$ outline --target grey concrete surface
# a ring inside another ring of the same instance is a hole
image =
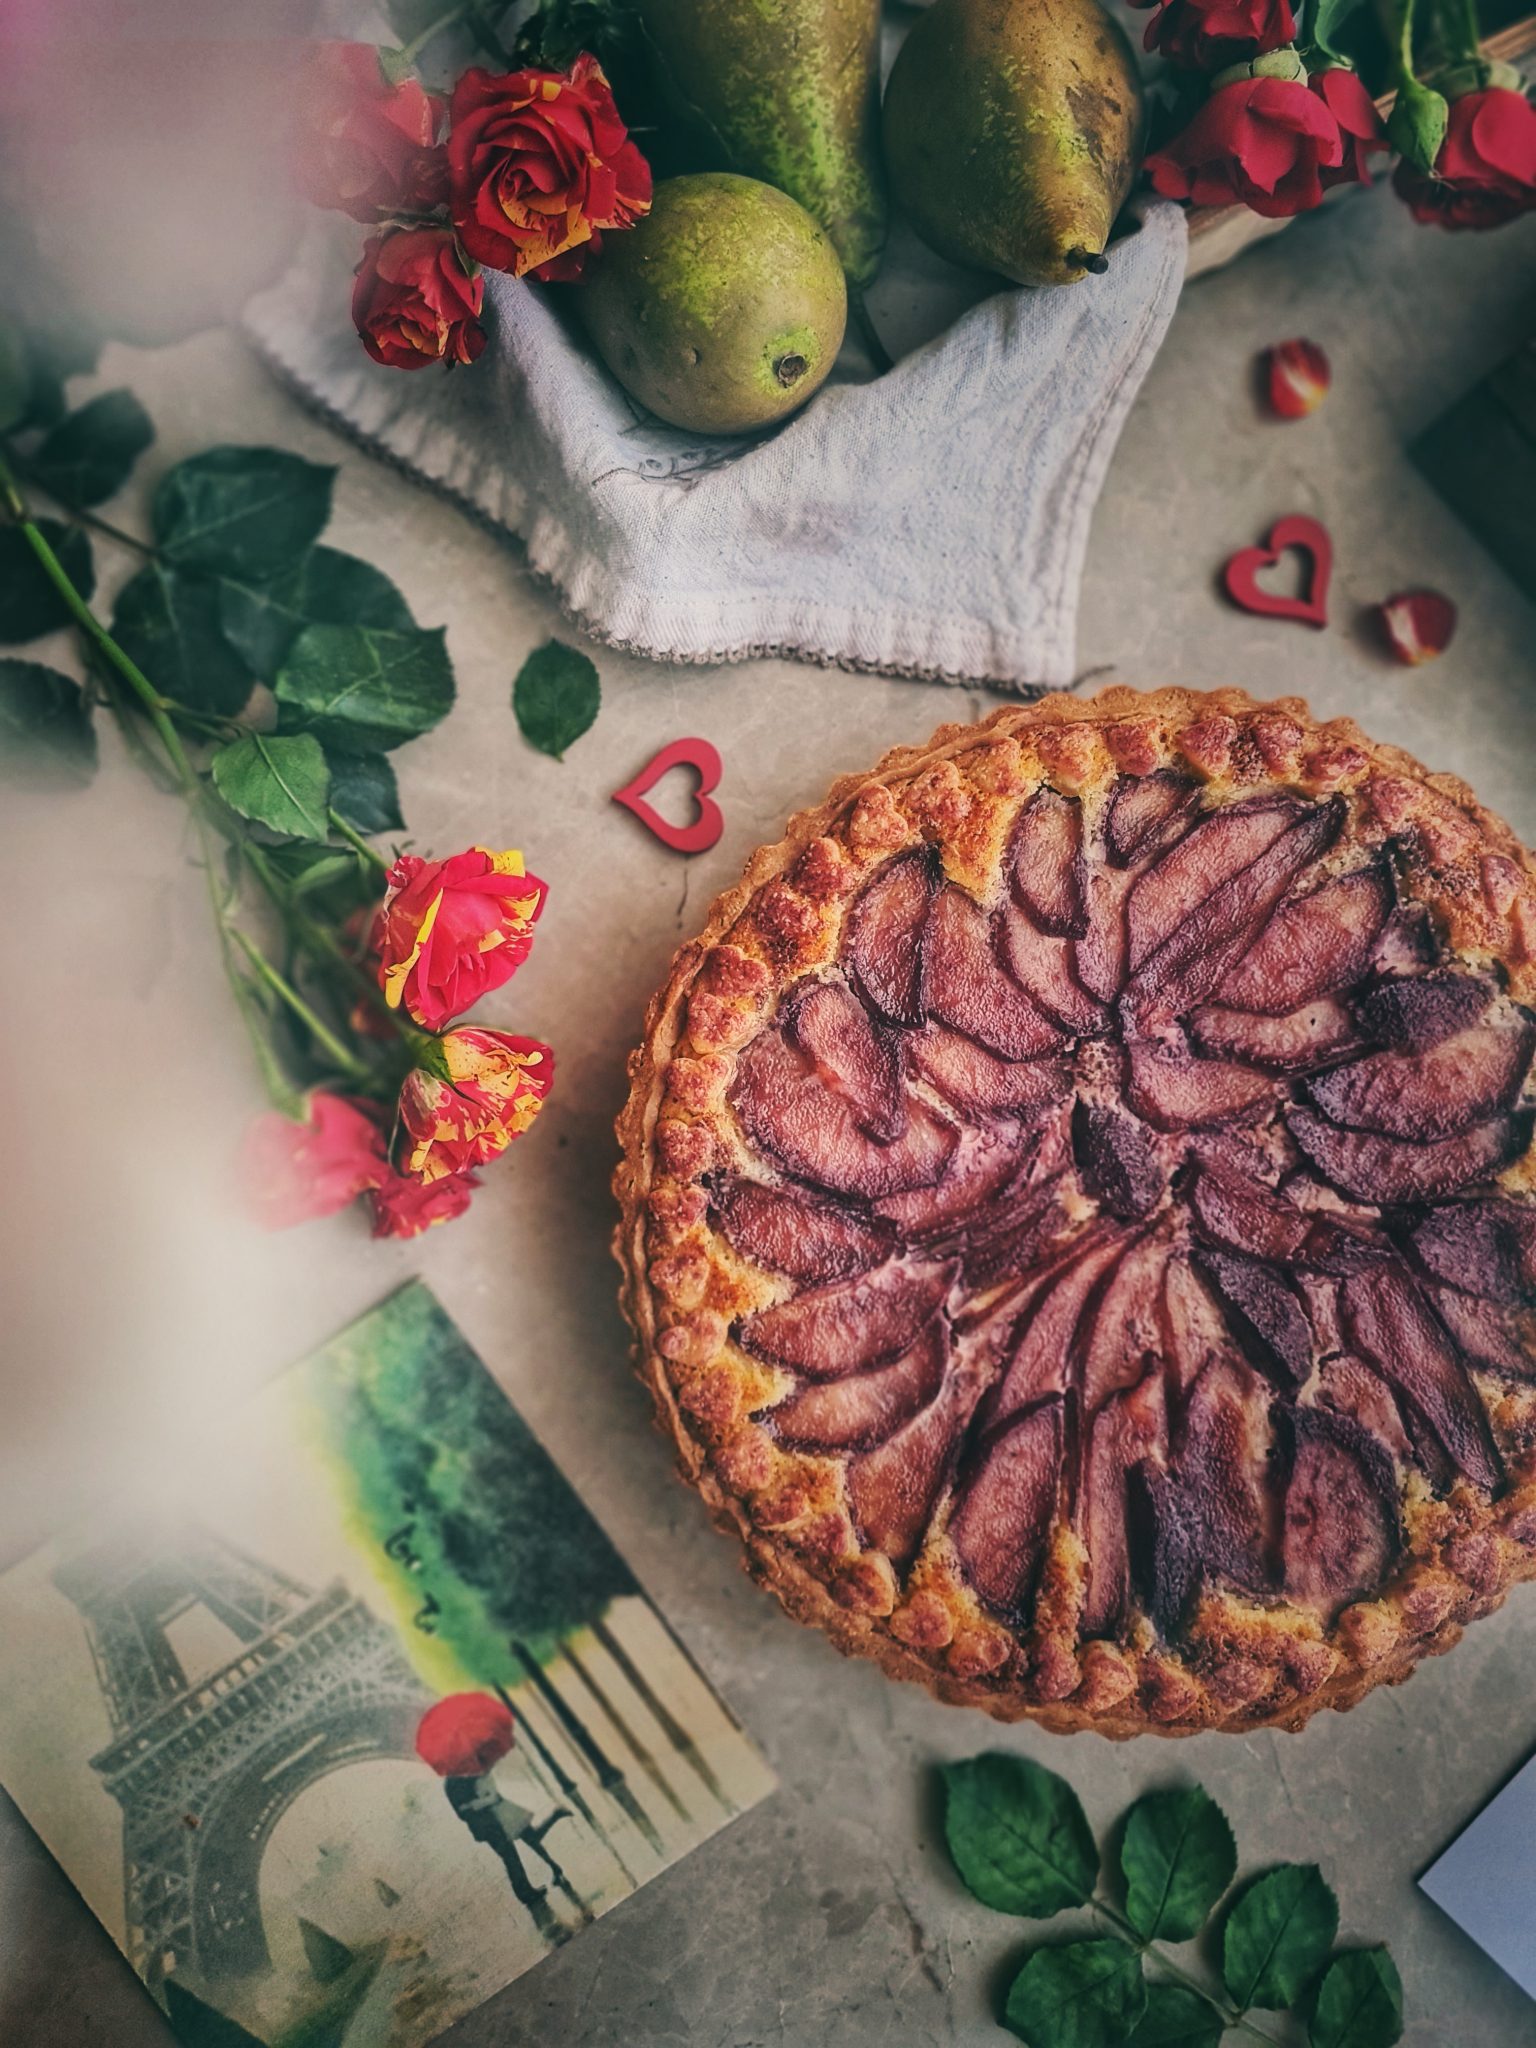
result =
[[[308,420],[230,337],[208,336],[157,355],[114,351],[103,375],[138,388],[161,427],[146,473],[212,440],[269,438],[342,464],[333,537],[395,574],[424,622],[446,621],[462,695],[447,724],[397,757],[410,824],[425,844],[518,843],[555,890],[531,963],[487,1013],[555,1041],[561,1080],[538,1129],[488,1181],[470,1218],[411,1247],[373,1246],[352,1217],[252,1244],[215,1196],[253,1092],[174,814],[106,739],[99,785],[71,800],[8,800],[0,826],[7,906],[7,1143],[0,1558],[13,1558],[102,1489],[125,1460],[174,1454],[195,1428],[414,1271],[426,1276],[575,1479],[781,1774],[780,1793],[462,2025],[458,2048],[897,2048],[994,2042],[997,1989],[1030,1933],[970,1901],[948,1869],[936,1831],[934,1760],[998,1744],[1063,1769],[1104,1824],[1146,1786],[1198,1774],[1232,1814],[1245,1862],[1315,1857],[1339,1892],[1347,1935],[1391,1942],[1407,1987],[1410,2041],[1425,2048],[1519,2048],[1536,2040],[1536,2009],[1420,1896],[1412,1878],[1536,1742],[1536,1593],[1521,1595],[1408,1685],[1292,1737],[1109,1744],[992,1727],[843,1661],[749,1586],[691,1498],[676,1486],[628,1369],[608,1258],[610,1127],[642,1006],[671,952],[752,848],[840,771],[988,703],[965,693],[767,663],[726,671],[667,671],[598,650],[605,709],[563,766],[529,752],[510,717],[509,682],[524,654],[563,623],[512,552]],[[1406,464],[1403,441],[1536,325],[1536,219],[1482,239],[1415,230],[1388,193],[1340,204],[1188,292],[1118,450],[1093,530],[1081,625],[1081,665],[1139,685],[1240,683],[1259,693],[1298,692],[1467,777],[1529,837],[1536,836],[1536,615]],[[15,1813],[0,1804],[0,2041],[8,2048],[164,2048],[160,2019]],[[1333,626],[1325,633],[1243,617],[1220,603],[1213,580],[1223,558],[1291,510],[1324,517],[1337,547]],[[696,730],[721,745],[726,835],[713,853],[682,863],[605,800],[664,740]],[[1418,672],[1387,666],[1360,631],[1366,603],[1419,580],[1445,588],[1463,609],[1452,653]],[[1248,375],[1255,350],[1290,333],[1311,335],[1334,356],[1334,394],[1315,419],[1282,428],[1255,412]]]

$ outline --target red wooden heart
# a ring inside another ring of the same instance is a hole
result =
[[[697,737],[675,740],[660,750],[635,779],[613,794],[613,800],[628,809],[665,845],[684,854],[704,852],[716,845],[723,831],[723,815],[711,795],[721,779],[722,761],[713,743]],[[693,768],[698,778],[695,800],[698,816],[686,826],[672,826],[645,798],[667,773],[679,765]]]
[[[1225,565],[1222,579],[1230,600],[1249,613],[1297,620],[1322,629],[1327,623],[1327,602],[1332,564],[1332,542],[1326,528],[1314,518],[1293,514],[1275,522],[1264,544],[1239,550]],[[1256,582],[1257,572],[1274,567],[1287,549],[1294,549],[1308,559],[1309,571],[1302,595],[1292,597],[1263,590]]]

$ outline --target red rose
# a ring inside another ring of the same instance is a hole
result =
[[[256,1120],[247,1133],[241,1162],[246,1201],[263,1227],[277,1230],[335,1213],[365,1191],[378,1187],[391,1172],[376,1111],[326,1091],[316,1091],[310,1098],[304,1122],[274,1111]]]
[[[485,347],[486,335],[478,320],[483,301],[483,279],[467,271],[452,233],[444,227],[392,231],[369,239],[355,277],[351,314],[366,351],[379,364],[415,370],[440,359],[452,364],[473,362]]]
[[[1338,124],[1343,144],[1343,160],[1337,168],[1322,170],[1321,183],[1325,188],[1350,182],[1371,183],[1369,154],[1389,149],[1385,128],[1370,96],[1357,73],[1345,67],[1331,67],[1313,74],[1309,88],[1322,98]]]
[[[1496,87],[1464,94],[1450,102],[1448,125],[1432,174],[1422,173],[1403,159],[1394,176],[1394,188],[1409,205],[1416,220],[1452,230],[1494,228],[1536,208],[1536,109],[1521,91]]]
[[[1159,53],[1177,68],[1212,72],[1288,45],[1296,35],[1296,19],[1287,0],[1165,0],[1147,26],[1143,47]]]
[[[516,1736],[513,1712],[501,1700],[484,1693],[460,1693],[441,1699],[425,1712],[416,1731],[417,1754],[440,1776],[478,1776],[490,1770],[511,1751]]]
[[[369,223],[390,211],[427,211],[447,198],[447,152],[435,143],[445,103],[410,77],[392,85],[382,73],[377,47],[362,43],[328,42],[315,45],[303,89],[296,175],[300,190],[312,202]]]
[[[526,957],[548,892],[546,883],[527,873],[520,853],[475,847],[441,862],[402,854],[389,872],[387,894],[372,931],[379,982],[391,1009],[403,1005],[415,1022],[436,1031],[508,980]]]
[[[412,1239],[434,1226],[456,1219],[468,1209],[474,1191],[481,1183],[473,1172],[446,1175],[428,1185],[390,1169],[386,1178],[369,1194],[373,1218],[372,1236],[376,1238]]]
[[[550,1048],[537,1041],[487,1029],[468,1027],[447,1033],[434,1043],[435,1071],[418,1068],[408,1076],[399,1094],[398,1117],[405,1134],[402,1170],[428,1185],[484,1164],[500,1155],[535,1120],[554,1077],[554,1059]]]
[[[1321,203],[1323,170],[1338,171],[1344,163],[1345,147],[1337,121],[1322,93],[1311,91],[1305,81],[1264,76],[1240,79],[1218,88],[1198,111],[1189,126],[1145,162],[1155,191],[1205,207],[1241,203],[1263,216],[1275,218],[1296,214]]]
[[[448,148],[451,213],[469,254],[486,266],[521,276],[575,252],[588,253],[599,230],[627,227],[650,209],[651,173],[619,116],[605,76],[595,59],[583,52],[568,75],[530,69],[496,76],[471,68],[458,81],[451,100]],[[556,275],[576,275],[568,261]]]

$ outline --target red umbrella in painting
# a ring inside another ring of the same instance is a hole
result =
[[[486,1693],[461,1693],[439,1700],[423,1714],[416,1733],[417,1753],[442,1779],[450,1803],[476,1840],[490,1848],[502,1863],[515,1894],[548,1941],[563,1941],[570,1932],[550,1910],[543,1890],[532,1883],[522,1861],[519,1844],[533,1850],[546,1865],[556,1886],[578,1907],[584,1922],[592,1916],[544,1845],[544,1836],[559,1820],[571,1817],[568,1809],[560,1806],[541,1823],[535,1823],[532,1812],[502,1795],[490,1773],[514,1748],[515,1717],[504,1700]]]

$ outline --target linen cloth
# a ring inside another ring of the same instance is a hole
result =
[[[367,359],[349,322],[349,271],[360,246],[356,227],[317,216],[289,273],[246,308],[247,330],[284,379],[357,438],[520,541],[578,623],[597,639],[669,662],[710,663],[765,655],[1027,692],[1073,681],[1076,605],[1091,514],[1123,421],[1172,317],[1185,265],[1185,227],[1180,209],[1154,201],[1137,232],[1112,245],[1109,272],[1068,287],[1027,291],[963,277],[899,233],[869,304],[890,340],[924,333],[959,307],[951,325],[914,346],[882,377],[842,367],[805,409],[775,431],[748,440],[711,438],[667,427],[632,402],[580,338],[578,286],[541,288],[487,273],[492,340],[475,366],[402,374]]]

